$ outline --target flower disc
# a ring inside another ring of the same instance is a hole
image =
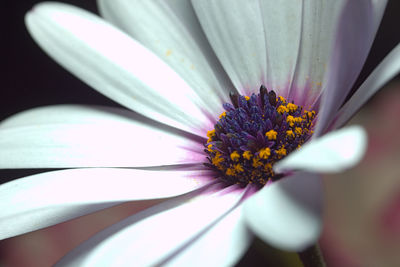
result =
[[[205,145],[209,163],[204,164],[217,171],[222,179],[229,183],[235,183],[245,186],[250,182],[263,187],[267,182],[277,180],[283,176],[279,174],[275,174],[272,168],[273,164],[301,146],[312,134],[313,121],[316,115],[315,111],[308,111],[292,102],[288,102],[284,97],[278,96],[272,90],[268,92],[265,86],[261,86],[259,94],[253,94],[249,97],[231,93],[230,97],[232,103],[225,103],[223,106],[225,110],[220,116],[213,130],[207,132],[208,140]]]

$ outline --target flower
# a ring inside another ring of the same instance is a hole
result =
[[[237,261],[247,248],[254,232],[271,245],[297,252],[316,241],[321,227],[321,182],[316,172],[337,172],[356,164],[364,152],[365,134],[358,126],[327,133],[342,126],[373,93],[398,72],[400,48],[396,47],[349,100],[344,101],[366,58],[383,13],[386,1],[282,1],[182,1],[120,1],[98,1],[102,15],[117,27],[86,11],[59,3],[38,4],[26,17],[27,26],[34,39],[65,68],[103,94],[136,113],[124,109],[74,105],[43,107],[23,112],[3,121],[0,128],[1,168],[79,168],[44,173],[6,183],[0,187],[0,237],[5,238],[52,225],[85,214],[131,200],[175,197],[113,225],[79,246],[62,259],[61,263],[95,265],[99,263],[119,265],[131,263],[147,265],[162,264],[183,265],[189,261],[202,264],[229,265]],[[265,127],[263,134],[240,136],[238,131],[227,135],[227,128],[246,127],[240,118],[254,114],[255,127]],[[253,170],[262,176],[257,182],[240,180],[242,171],[250,178]],[[264,117],[272,109],[275,117]],[[297,136],[302,136],[297,144],[292,142]],[[238,108],[247,106],[246,115]],[[246,141],[246,146],[236,144]]]

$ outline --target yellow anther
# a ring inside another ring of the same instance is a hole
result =
[[[295,121],[296,123],[300,123],[304,120],[300,117],[295,117]]]
[[[213,152],[212,145],[213,144],[209,144],[207,147],[208,151]]]
[[[286,133],[287,137],[291,137],[294,138],[294,136],[295,136],[293,131],[291,130],[287,130]]]
[[[207,132],[207,136],[209,139],[208,138],[207,143],[212,141],[213,137],[215,137],[215,129],[208,131]]]
[[[266,131],[265,135],[265,137],[266,135],[269,140],[276,140],[277,136],[277,132],[273,130],[271,130],[267,132]]]
[[[286,119],[287,123],[291,126],[289,127],[293,127],[295,122],[295,118],[293,116],[289,115],[289,117],[288,115]]]
[[[256,158],[253,158],[253,161],[252,166],[255,168],[257,168],[263,165],[262,161],[261,163],[258,157],[254,157]]]
[[[279,150],[276,150],[277,155],[280,156],[285,156],[287,153],[286,149],[285,149],[283,145]]]
[[[208,131],[207,132],[207,137],[209,137],[210,138],[215,136],[215,129],[212,130]]]
[[[300,127],[295,127],[295,132],[297,135],[301,135],[302,133],[302,128]]]
[[[224,160],[224,159],[221,154],[220,152],[217,152],[215,156],[211,159],[213,165],[219,167],[221,162],[225,161]]]
[[[225,175],[231,176],[235,175],[235,170],[231,168],[228,168],[225,173],[227,174]]]
[[[247,101],[251,98],[248,96],[244,96]]]
[[[242,154],[243,158],[244,158],[248,160],[250,160],[252,156],[252,153],[250,151],[246,151]]]
[[[268,159],[269,155],[270,157],[271,152],[270,148],[266,147],[264,148],[262,148],[259,152],[259,157],[263,159]]]
[[[297,110],[298,106],[292,103],[288,103],[287,105],[287,109],[288,108],[290,112],[295,112]]]
[[[220,120],[221,118],[226,116],[226,111],[225,111],[219,115]],[[214,129],[214,131],[215,131],[215,130]]]
[[[272,165],[269,163],[268,163],[264,165],[264,170],[268,172],[271,171],[272,171]]]
[[[239,164],[234,165],[234,171],[238,172],[239,173],[244,171],[244,170],[241,164],[237,163]]]
[[[230,156],[231,160],[236,162],[237,161],[240,159],[240,154],[236,151],[235,151],[231,153]]]
[[[285,106],[281,105],[277,108],[277,112],[279,112],[281,114],[285,113],[286,111],[286,113],[289,112],[288,108]]]
[[[316,113],[314,112],[316,111],[305,111],[305,114],[307,114],[307,116],[309,119],[313,119]]]

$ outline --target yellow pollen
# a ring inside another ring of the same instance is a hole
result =
[[[266,147],[267,148],[262,148],[259,152],[259,154],[260,158],[264,159],[268,159],[269,155],[270,157],[271,152],[270,148]]]
[[[235,170],[231,168],[228,168],[226,171],[226,175],[231,176],[235,175]]]
[[[315,114],[315,111],[305,111],[305,115],[309,118],[311,119],[314,118]]]
[[[291,126],[289,127],[292,127],[294,126],[295,118],[293,116],[289,115],[289,117],[288,115],[286,119],[287,123]]]
[[[277,155],[280,156],[285,156],[286,154],[287,153],[285,148],[284,147],[283,145],[279,150],[276,150]]]
[[[246,151],[242,154],[243,158],[244,158],[248,160],[250,160],[252,156],[252,153],[250,151]]]
[[[212,158],[211,161],[212,159],[212,164],[218,167],[221,165],[219,164],[225,160],[223,159],[225,158],[221,157],[221,153],[219,152],[217,152],[215,156],[215,157]]]
[[[264,170],[267,171],[271,171],[272,169],[272,165],[269,163],[268,163],[264,165]]]
[[[252,166],[255,168],[257,168],[263,165],[263,163],[259,161],[259,160],[258,156],[257,158],[253,158],[253,161]]]
[[[237,161],[240,159],[240,154],[236,151],[235,151],[231,153],[230,156],[231,159],[236,162]]]
[[[247,101],[251,98],[248,96],[244,96]]]
[[[237,163],[239,164],[237,164],[234,166],[234,170],[237,172],[239,172],[239,173],[244,171],[243,166],[242,168],[241,164]]]
[[[221,114],[220,114],[219,118],[221,119],[221,118],[226,116],[226,112],[225,111]],[[214,129],[214,131],[215,131],[215,130]]]
[[[277,136],[277,132],[273,130],[271,130],[267,132],[266,131],[265,135],[265,137],[266,135],[269,140],[276,140]]]
[[[303,132],[301,127],[295,127],[295,132],[297,135],[301,135],[302,133]]]
[[[300,117],[295,117],[295,121],[296,123],[300,123],[304,120]]]
[[[288,108],[286,106],[280,105],[277,109],[277,111],[281,114],[286,113],[284,112],[289,112]]]
[[[288,108],[290,112],[295,112],[297,109],[297,105],[296,105],[292,103],[288,103],[287,105],[287,109]]]
[[[209,144],[207,147],[208,151],[212,152],[213,151],[212,146],[212,144]]]
[[[286,133],[287,136],[290,137],[294,138],[294,136],[295,136],[293,131],[291,130],[287,130]]]
[[[212,141],[213,137],[215,137],[215,129],[208,131],[207,132],[207,137],[209,138],[207,142],[207,143]]]

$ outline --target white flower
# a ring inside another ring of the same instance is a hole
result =
[[[220,266],[234,264],[246,250],[254,233],[271,244],[284,249],[298,251],[317,241],[321,226],[321,181],[315,172],[337,172],[356,164],[363,155],[366,141],[364,131],[357,126],[326,134],[330,130],[341,127],[370,96],[400,70],[400,46],[394,49],[347,102],[342,105],[367,56],[386,5],[385,0],[295,1],[191,1],[103,1],[99,0],[101,14],[114,25],[81,9],[58,3],[38,4],[26,17],[27,26],[33,37],[44,50],[68,70],[100,92],[136,113],[124,109],[76,105],[42,107],[20,113],[4,121],[0,126],[0,168],[79,168],[44,173],[12,181],[0,186],[0,238],[6,238],[38,229],[127,201],[175,197],[115,224],[79,246],[61,260],[60,265],[152,265],[164,263],[174,266],[191,264]],[[203,165],[206,156],[217,157],[203,152],[207,131],[213,129],[230,90],[249,96],[257,91],[261,84],[295,104],[317,112],[313,140],[274,165],[274,172],[287,176],[263,187],[257,194],[251,183],[244,187],[226,184],[213,176],[222,174]]]

